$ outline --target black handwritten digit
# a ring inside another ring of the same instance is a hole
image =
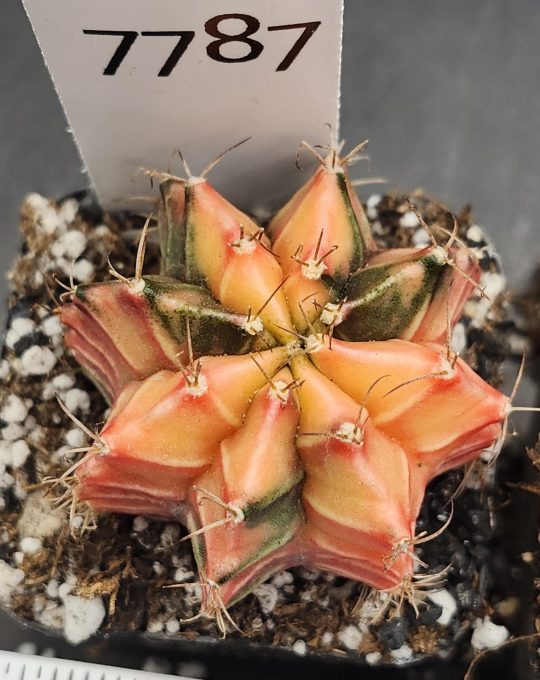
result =
[[[138,36],[138,32],[134,31],[119,31],[83,29],[83,34],[89,35],[122,36],[122,39],[113,55],[103,72],[103,76],[111,76],[115,75],[119,67],[128,53],[132,46]]]
[[[152,36],[179,37],[179,39],[169,56],[163,65],[158,74],[159,77],[165,77],[169,76],[185,52],[195,36],[195,31],[142,31],[141,36]]]
[[[321,24],[321,21],[313,21],[315,22],[310,22],[268,27],[268,31],[277,31],[295,29],[304,29],[299,37],[296,41],[291,49],[277,67],[275,71],[284,71],[288,69],[297,57],[306,44]]]
[[[247,62],[256,59],[263,51],[264,45],[258,41],[251,38],[260,28],[260,22],[254,17],[249,15],[237,13],[218,15],[212,18],[205,23],[205,32],[216,39],[208,44],[206,50],[209,57],[216,61],[227,63],[236,63]],[[239,57],[228,57],[223,55],[221,51],[222,46],[234,42],[238,42],[243,43],[249,46],[250,50],[246,55]],[[221,22],[228,19],[237,19],[245,23],[245,29],[241,32],[234,35],[223,33],[220,28]]]

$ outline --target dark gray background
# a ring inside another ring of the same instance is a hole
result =
[[[472,203],[479,223],[487,226],[503,256],[509,280],[518,288],[524,285],[535,263],[540,262],[540,2],[534,0],[347,0],[344,45],[342,117],[342,135],[351,143],[369,137],[371,160],[368,174],[386,176],[403,191],[422,186],[457,210],[466,202]],[[0,160],[0,268],[4,273],[17,248],[17,214],[22,197],[31,190],[58,197],[85,186],[85,179],[61,109],[19,0],[0,0]],[[0,620],[0,648],[12,648],[24,635]],[[368,169],[357,167],[355,174],[359,176]]]

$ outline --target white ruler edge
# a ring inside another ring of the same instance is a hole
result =
[[[30,655],[0,650],[0,680],[189,680],[180,676],[159,674],[136,670],[123,669],[109,666]]]

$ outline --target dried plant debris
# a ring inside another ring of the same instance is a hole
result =
[[[86,445],[84,434],[58,405],[57,396],[75,417],[92,428],[105,421],[108,407],[99,391],[89,382],[62,344],[62,328],[53,310],[64,291],[55,278],[68,285],[106,277],[109,257],[118,273],[134,271],[136,252],[134,229],[143,226],[139,220],[114,220],[89,209],[84,200],[72,199],[56,204],[34,194],[24,204],[22,225],[24,237],[23,251],[10,272],[12,290],[1,370],[3,384],[0,399],[0,600],[19,617],[62,632],[75,643],[98,631],[145,631],[150,635],[193,640],[221,635],[215,620],[199,616],[203,592],[189,545],[180,540],[185,530],[178,524],[116,514],[87,517],[80,507],[52,507],[41,484],[45,477],[59,478],[70,465],[65,452]],[[418,559],[429,566],[421,572],[435,583],[442,574],[445,583],[429,593],[416,612],[407,603],[393,617],[384,593],[376,596],[359,583],[324,572],[300,567],[280,572],[229,609],[231,637],[248,637],[251,643],[283,647],[298,653],[317,652],[361,657],[368,663],[407,663],[428,655],[448,656],[470,648],[471,635],[484,646],[496,643],[509,632],[492,618],[497,600],[497,586],[489,565],[490,542],[497,530],[497,504],[502,502],[501,491],[493,485],[494,467],[480,460],[465,470],[446,471],[429,485],[415,533],[435,534],[448,523],[441,535],[416,547]],[[467,210],[458,215],[459,236],[477,255],[482,271],[481,282],[492,302],[477,295],[466,304],[464,316],[454,329],[451,346],[490,384],[500,385],[499,367],[507,352],[503,337],[508,321],[505,315],[505,282],[496,253]],[[365,207],[377,242],[386,247],[423,247],[428,239],[408,201],[400,196],[370,196]],[[446,208],[418,191],[412,198],[426,221],[443,220]],[[145,269],[150,274],[157,270],[157,249],[150,238]],[[488,635],[490,626],[497,626],[497,635]]]

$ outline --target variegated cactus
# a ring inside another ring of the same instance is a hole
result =
[[[404,594],[414,579],[415,523],[427,483],[441,472],[471,460],[498,440],[510,405],[508,399],[486,383],[449,349],[447,337],[479,278],[479,265],[454,235],[423,249],[377,250],[366,215],[348,179],[347,160],[331,151],[310,179],[263,230],[216,192],[205,177],[162,177],[159,217],[162,275],[142,276],[143,240],[134,277],[77,287],[62,313],[67,345],[111,402],[111,413],[79,465],[75,464],[77,498],[98,511],[132,513],[181,522],[187,527],[211,612],[242,597],[276,570],[299,564],[330,571],[397,594]]]

